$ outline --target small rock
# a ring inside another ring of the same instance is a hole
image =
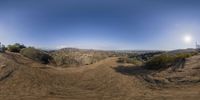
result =
[[[6,65],[0,65],[0,69],[2,69],[6,67]]]

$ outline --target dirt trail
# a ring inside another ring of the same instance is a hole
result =
[[[200,96],[200,85],[197,84],[180,86],[169,88],[171,87],[155,87],[150,85],[136,74],[125,74],[120,72],[115,69],[120,66],[124,66],[129,69],[130,65],[126,64],[120,64],[116,62],[118,58],[110,58],[106,59],[94,64],[79,67],[59,68],[55,67],[51,65],[43,65],[17,54],[10,53],[6,54],[0,54],[0,64],[5,66],[0,70],[0,76],[5,76],[7,72],[12,71],[11,73],[0,81],[0,100],[62,100],[185,100],[197,100]]]

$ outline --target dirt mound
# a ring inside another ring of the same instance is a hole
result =
[[[51,62],[52,58],[52,57],[45,52],[41,50],[36,49],[32,47],[28,47],[30,48],[25,48],[20,51],[20,55],[21,54],[24,56],[39,62],[45,64],[47,64]]]

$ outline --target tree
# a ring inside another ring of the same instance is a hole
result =
[[[16,43],[12,45],[8,45],[8,50],[11,52],[15,52],[19,53],[21,49],[22,49],[27,47],[22,44]]]
[[[5,45],[2,45],[2,52],[5,52],[6,50],[6,49]]]

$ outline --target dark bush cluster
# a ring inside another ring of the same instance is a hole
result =
[[[36,49],[32,47],[28,47],[30,48],[25,48],[20,51],[20,53],[26,57],[27,57],[36,61],[38,61],[44,64],[45,64],[49,63],[52,58],[50,57],[52,56],[50,56],[46,53],[40,50]]]
[[[22,44],[16,43],[12,45],[8,45],[7,49],[9,49],[7,50],[11,52],[15,52],[19,53],[21,49],[25,48],[27,47]]]
[[[3,46],[2,44],[1,48],[1,52],[5,52],[7,49],[4,44]]]
[[[151,60],[147,61],[144,67],[147,69],[157,70],[167,68],[174,65],[179,62],[184,62],[186,58],[193,56],[197,54],[197,52],[193,52],[189,53],[185,53],[169,54],[163,54],[153,57]]]
[[[146,62],[147,61],[156,55],[158,55],[164,53],[164,52],[159,51],[157,52],[153,52],[141,54],[131,55],[130,54],[129,58],[133,58],[143,62]]]

